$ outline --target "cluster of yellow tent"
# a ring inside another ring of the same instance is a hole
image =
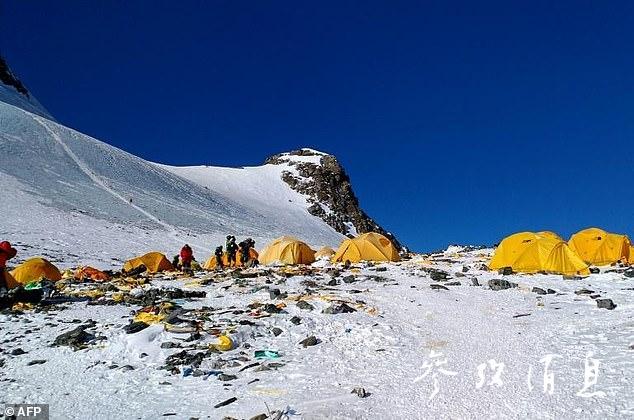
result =
[[[610,233],[598,228],[588,228],[573,234],[567,242],[558,235],[550,231],[536,232],[522,232],[511,235],[503,239],[497,248],[489,264],[489,268],[494,270],[509,267],[515,272],[528,273],[547,272],[568,275],[589,275],[589,265],[601,266],[610,265],[616,263],[634,263],[634,250],[628,237],[620,234]]]
[[[285,236],[275,239],[262,250],[258,258],[260,263],[265,265],[278,264],[286,265],[305,264],[310,264],[319,259],[328,259],[334,262],[342,262],[349,261],[353,263],[361,261],[399,261],[400,257],[397,250],[389,239],[379,233],[367,233],[343,241],[337,251],[329,247],[324,247],[317,251],[312,250],[309,245],[293,237]]]
[[[520,232],[504,238],[496,249],[488,267],[493,270],[509,267],[515,272],[528,273],[548,272],[569,275],[588,275],[590,265],[601,266],[620,262],[634,264],[634,248],[626,235],[610,233],[598,228],[589,228],[576,233],[566,242],[558,235],[550,231],[534,232]],[[334,263],[349,261],[353,263],[361,261],[400,261],[400,256],[397,250],[389,239],[379,233],[366,233],[353,238],[345,239],[336,251],[329,247],[324,247],[317,251],[312,250],[309,245],[293,237],[285,236],[274,240],[259,253],[253,249],[250,250],[250,258],[257,259],[264,265],[279,264],[283,265],[310,264],[319,259],[326,258]],[[14,287],[43,279],[57,281],[63,278],[60,270],[47,260],[39,257],[29,259],[5,275],[9,287]],[[124,262],[124,271],[130,271],[144,264],[148,272],[172,271],[174,268],[165,255],[159,252],[151,252]],[[210,271],[216,268],[216,259],[213,254],[202,267]],[[241,255],[237,255],[237,265],[242,266]],[[223,264],[228,264],[228,258],[225,253]]]
[[[319,251],[315,251],[307,244],[293,237],[285,236],[276,239],[269,244],[259,253],[254,249],[250,249],[250,259],[257,259],[262,264],[267,265],[276,264],[287,265],[310,264],[321,258],[329,259],[333,262],[386,261],[400,261],[398,252],[389,239],[377,233],[366,233],[353,238],[344,240],[337,251],[329,247],[323,247]],[[7,285],[11,288],[43,279],[57,281],[62,279],[62,274],[58,268],[49,261],[43,258],[38,257],[27,260],[10,272],[5,273]],[[149,273],[154,273],[174,270],[173,265],[162,252],[153,251],[125,262],[123,267],[124,271],[130,271],[144,265]],[[202,267],[210,271],[216,268],[216,257],[212,254]],[[236,266],[242,266],[241,256],[238,252]],[[228,254],[223,255],[223,263],[228,266]]]

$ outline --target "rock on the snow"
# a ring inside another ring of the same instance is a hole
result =
[[[491,290],[498,291],[517,287],[517,284],[508,281],[503,279],[492,279],[488,281],[488,284]]]
[[[297,302],[296,306],[301,309],[304,310],[313,310],[314,308],[314,306],[307,302],[303,300],[301,300]]]
[[[345,303],[340,303],[342,304],[334,304],[323,310],[322,313],[327,314],[334,314],[349,313],[356,312],[356,310]]]
[[[360,387],[356,387],[350,392],[354,394],[355,394],[361,398],[365,398],[371,395],[369,394],[364,388]]]
[[[301,343],[298,343],[304,346],[302,347],[306,347],[313,346],[319,344],[320,340],[318,339],[313,335],[314,336],[310,336],[299,342]]]
[[[81,325],[74,329],[58,336],[53,342],[52,346],[67,346],[71,347],[76,350],[83,348],[85,344],[95,339],[95,336],[85,331],[87,327],[86,325]]]
[[[615,309],[618,306],[610,299],[596,299],[597,307],[606,309],[611,310]]]

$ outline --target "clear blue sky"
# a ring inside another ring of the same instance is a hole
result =
[[[308,146],[335,154],[348,170],[363,208],[415,250],[437,249],[451,243],[489,244],[514,231],[552,229],[565,236],[590,224],[633,235],[634,181],[634,2],[451,2],[159,1],[8,1],[2,3],[0,51],[33,94],[63,123],[150,160],[172,164],[257,165],[272,153]]]

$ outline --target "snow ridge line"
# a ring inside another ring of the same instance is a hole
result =
[[[135,204],[129,202],[126,198],[110,187],[95,173],[81,160],[59,136],[49,127],[44,118],[31,114],[31,117],[47,131],[52,137],[63,149],[68,156],[72,159],[82,172],[83,172],[94,182],[105,191],[132,207],[149,219],[166,228],[175,241],[178,241],[178,234],[175,228],[171,225],[162,221],[157,217]]]

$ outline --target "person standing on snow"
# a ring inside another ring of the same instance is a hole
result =
[[[193,251],[189,245],[185,244],[181,250],[180,252],[181,268],[183,271],[187,271],[191,270],[191,263],[194,258],[193,257]]]
[[[241,255],[241,261],[243,266],[246,266],[250,259],[250,249],[255,247],[255,243],[254,239],[248,238],[239,244]]]
[[[244,267],[248,261],[249,257],[249,246],[246,240],[245,241],[241,241],[238,245],[238,246],[240,253],[240,257],[241,263]]]
[[[222,271],[223,267],[223,248],[222,246],[218,246],[216,249],[214,254],[216,259],[216,264],[217,268],[221,269]]]
[[[228,236],[227,239],[226,247],[226,251],[228,256],[228,265],[229,267],[234,266],[236,266],[236,256],[238,249],[235,236]]]
[[[0,243],[0,288],[4,288],[8,289],[8,285],[6,279],[5,273],[6,269],[6,262],[10,259],[16,256],[17,250],[11,246],[10,242],[4,241]]]

